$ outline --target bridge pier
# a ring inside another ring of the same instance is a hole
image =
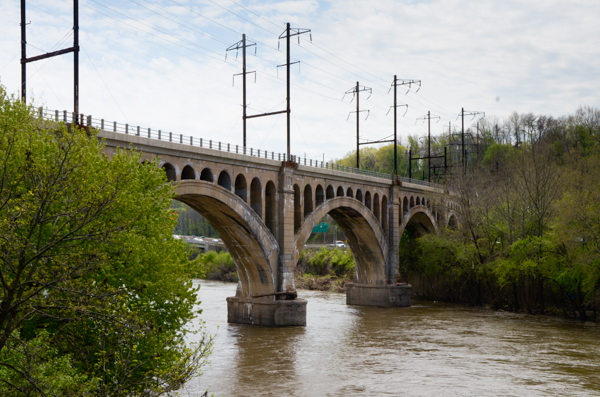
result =
[[[384,285],[368,284],[347,283],[346,304],[351,305],[386,307],[409,307],[411,304],[411,292],[412,286],[409,284],[388,284]]]
[[[303,299],[283,300],[262,301],[255,299],[232,297],[227,297],[228,321],[230,323],[247,324],[265,326],[306,326],[306,307],[307,301]]]

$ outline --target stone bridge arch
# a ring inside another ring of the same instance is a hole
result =
[[[259,299],[270,301],[275,299],[273,294],[277,289],[277,280],[279,245],[265,224],[251,207],[241,198],[224,188],[211,182],[199,180],[183,180],[176,186],[174,199],[185,203],[203,216],[219,234],[229,251],[236,266],[240,282],[236,294],[236,298],[251,298],[257,295],[270,295]]]
[[[412,208],[403,216],[399,232],[399,236],[401,236],[407,228],[412,229],[418,236],[429,233],[437,233],[438,229],[438,224],[432,211],[426,205],[418,205]]]
[[[325,215],[329,214],[336,222],[346,236],[355,260],[357,281],[360,284],[382,285],[386,283],[386,270],[389,254],[389,245],[382,226],[373,213],[363,204],[358,200],[348,197],[337,197],[328,200],[317,208],[307,217],[295,236],[294,264],[298,261],[302,248],[310,236],[312,230]]]

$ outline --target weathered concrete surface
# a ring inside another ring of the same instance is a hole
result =
[[[346,303],[349,305],[374,306],[381,307],[407,307],[411,306],[411,292],[412,288],[410,284],[395,284],[381,285],[365,284],[347,283],[347,292]]]
[[[238,290],[239,297],[249,297],[253,295],[275,293],[276,289],[279,251],[278,243],[255,212],[241,199],[227,190],[208,182],[195,180],[186,180],[179,184],[176,190],[177,194],[176,199],[187,204],[205,217],[218,232],[228,249],[236,266],[242,289]]]
[[[306,326],[306,309],[307,301],[302,299],[284,300],[259,301],[255,299],[245,299],[234,297],[227,297],[228,318],[228,322],[233,323],[268,326]]]

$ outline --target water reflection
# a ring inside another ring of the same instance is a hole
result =
[[[296,353],[299,343],[306,331],[304,327],[280,328],[269,328],[265,329],[243,325],[230,325],[227,330],[237,349],[233,367],[234,374],[230,391],[242,390],[249,395],[281,395],[282,391],[287,395],[299,387],[296,369],[297,360]],[[265,382],[272,384],[280,383],[287,386],[283,389],[275,389],[267,394],[263,394]]]
[[[598,325],[493,311],[480,308],[465,308],[433,303],[417,303],[412,308],[398,309],[367,308],[346,306],[344,294],[300,291],[301,297],[308,300],[306,328],[267,328],[227,324],[225,297],[235,294],[235,284],[203,282],[201,294],[204,319],[212,332],[218,330],[211,368],[201,377],[191,382],[185,395],[201,395],[207,387],[218,396],[297,396],[476,395],[600,395],[600,333]]]

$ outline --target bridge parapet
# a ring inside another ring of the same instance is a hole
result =
[[[214,140],[200,138],[188,135],[138,126],[95,118],[90,115],[77,115],[71,112],[39,108],[39,116],[52,121],[68,123],[76,123],[108,132],[112,132],[124,135],[142,137],[157,141],[173,143],[191,147],[241,155],[258,159],[265,159],[277,161],[292,161],[300,165],[317,169],[323,169],[383,179],[389,181],[395,180],[400,182],[423,186],[428,186],[444,190],[444,185],[401,176],[394,176],[390,174],[356,168],[299,156],[292,155],[288,159],[286,153],[271,151],[241,146]]]

